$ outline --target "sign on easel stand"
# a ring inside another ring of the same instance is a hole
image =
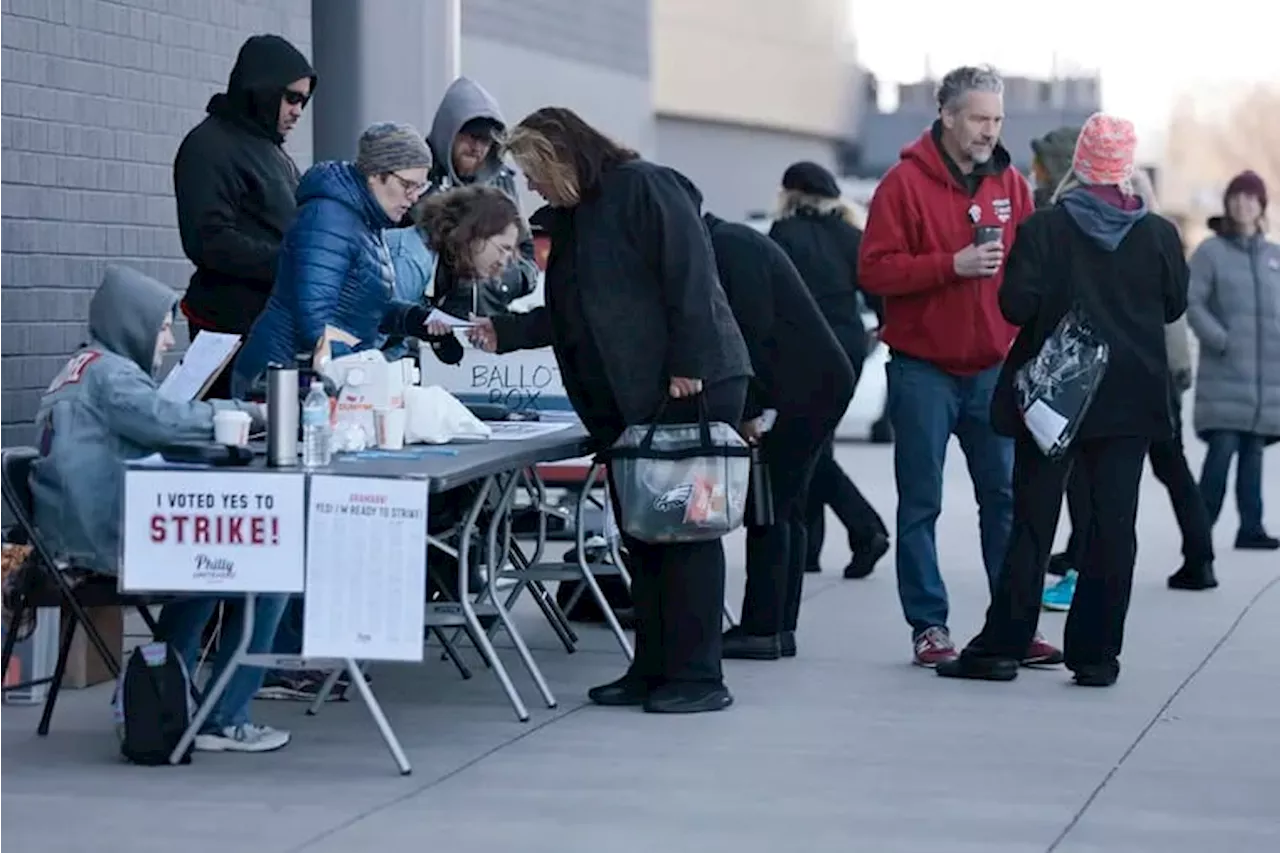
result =
[[[277,473],[127,469],[125,477],[124,525],[120,586],[123,591],[221,594],[302,592],[304,572],[303,549],[305,530],[305,477],[297,473]]]
[[[424,659],[423,627],[425,623],[428,484],[421,480],[312,475],[308,500],[307,557],[303,639],[303,657],[420,662]]]

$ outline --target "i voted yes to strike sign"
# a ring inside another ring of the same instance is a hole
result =
[[[464,403],[483,403],[504,405],[515,411],[567,411],[571,409],[561,379],[558,365],[550,348],[514,352],[503,355],[491,354],[475,348],[464,342],[464,359],[457,365],[445,365],[425,347],[420,358],[421,385],[426,386],[439,385]]]
[[[121,588],[127,591],[151,592],[256,593],[295,593],[304,589],[305,477],[299,474],[204,472],[134,469],[126,471]]]

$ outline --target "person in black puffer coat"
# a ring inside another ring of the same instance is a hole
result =
[[[846,206],[840,201],[840,189],[833,175],[819,164],[800,161],[784,172],[781,211],[769,233],[792,260],[853,366],[856,380],[871,345],[861,318],[861,296],[857,279],[857,263],[862,233],[848,221]],[[834,429],[815,466],[808,504],[808,572],[820,572],[819,559],[825,532],[824,509],[830,505],[846,528],[852,555],[843,575],[850,579],[867,577],[890,547],[887,529],[879,515],[836,462],[833,449]]]

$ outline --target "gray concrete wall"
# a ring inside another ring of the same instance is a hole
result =
[[[279,32],[310,54],[310,0],[70,0],[4,0],[2,21],[3,57],[0,131],[2,135],[3,226],[0,268],[0,436],[5,446],[31,441],[30,423],[40,394],[70,352],[84,339],[87,304],[107,262],[127,263],[182,291],[191,270],[179,247],[172,187],[172,159],[184,134],[202,118],[209,97],[223,88],[240,43],[255,32]],[[311,161],[311,122],[305,117],[288,146],[302,168]]]
[[[726,219],[741,220],[749,211],[774,210],[783,171],[794,161],[811,160],[836,171],[836,146],[833,141],[781,131],[666,116],[657,119],[657,157],[663,163],[679,170],[696,183],[703,193],[707,209]]]
[[[0,274],[0,437],[5,445],[30,442],[30,424],[41,391],[85,334],[87,303],[108,261],[127,263],[182,291],[191,272],[178,241],[171,175],[172,158],[184,134],[202,118],[209,96],[223,88],[238,47],[247,36],[260,32],[280,32],[312,56],[312,0],[4,0],[2,21],[3,259]],[[462,20],[462,71],[484,83],[500,100],[511,122],[549,102],[572,106],[602,128],[652,155],[656,143],[649,85],[649,0],[464,0]],[[403,73],[390,82],[368,81],[361,85],[389,87],[406,103],[402,120],[426,123],[421,86],[414,88],[413,60],[406,60]],[[373,42],[390,56],[411,56],[428,44],[429,34],[391,22]],[[312,116],[325,106],[323,68],[318,97],[288,146],[303,169],[312,162]]]

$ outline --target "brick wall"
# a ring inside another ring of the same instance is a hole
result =
[[[311,0],[3,0],[0,30],[3,46],[0,99],[3,185],[0,278],[0,438],[5,446],[31,442],[30,424],[40,393],[69,353],[84,339],[88,300],[107,262],[127,263],[182,291],[191,271],[179,244],[172,187],[171,162],[183,135],[200,120],[210,95],[223,89],[240,43],[255,32],[280,32],[310,56]],[[305,119],[290,139],[289,149],[304,169],[311,160],[310,122]]]

